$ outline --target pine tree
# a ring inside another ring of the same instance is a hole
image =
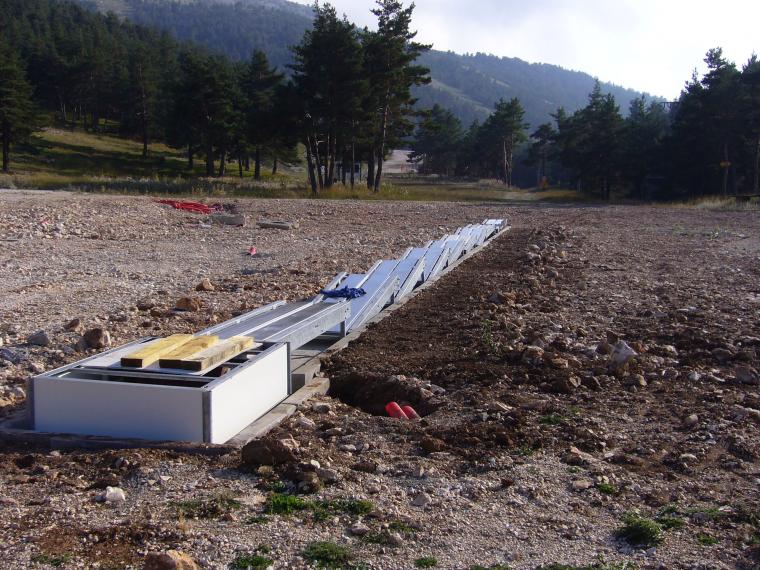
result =
[[[32,88],[26,78],[23,66],[17,54],[0,41],[0,137],[2,144],[2,172],[6,173],[10,172],[10,154],[11,144],[32,132]]]
[[[437,105],[424,114],[423,119],[418,126],[411,146],[412,150],[410,162],[421,164],[421,172],[425,174],[438,174],[447,176],[455,172],[457,152],[462,142],[462,128],[460,122],[453,113]]]
[[[483,125],[481,137],[485,148],[493,164],[499,164],[500,172],[500,177],[503,183],[508,186],[512,186],[512,174],[514,166],[514,152],[518,145],[526,140],[525,130],[529,127],[523,120],[524,110],[517,97],[508,101],[501,99],[496,103],[494,112]]]
[[[375,192],[379,192],[382,181],[384,157],[390,140],[398,139],[412,132],[413,126],[407,119],[415,102],[411,92],[411,87],[426,84],[431,81],[428,68],[414,64],[421,54],[429,50],[431,46],[421,44],[414,41],[417,33],[410,30],[412,16],[415,7],[414,3],[405,8],[402,2],[395,0],[377,0],[378,7],[371,12],[379,19],[377,33],[365,35],[365,64],[370,93],[367,107],[373,114],[374,147],[372,152],[375,171],[372,186]]]

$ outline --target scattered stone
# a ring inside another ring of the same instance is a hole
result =
[[[17,364],[21,363],[25,358],[19,353],[7,348],[0,348],[0,361],[7,362],[11,364]]]
[[[296,425],[302,428],[307,429],[316,429],[316,423],[312,420],[304,416],[300,416],[296,421]]]
[[[111,487],[107,487],[105,492],[102,496],[102,500],[107,503],[112,504],[118,504],[122,503],[126,501],[126,495],[123,489],[116,487]]]
[[[626,381],[626,385],[637,388],[642,388],[647,387],[648,383],[644,376],[640,374],[634,374],[627,377]]]
[[[82,337],[82,342],[87,349],[103,349],[109,347],[111,344],[110,332],[102,328],[94,328],[85,332]]]
[[[563,394],[570,394],[580,387],[582,383],[579,377],[571,376],[567,378],[562,378],[557,380],[552,383],[552,391]]]
[[[684,419],[684,426],[688,428],[691,428],[695,426],[699,423],[699,418],[697,414],[692,414],[690,415]]]
[[[367,473],[376,473],[378,470],[378,463],[370,460],[365,460],[367,461],[362,461],[352,466],[353,470],[362,472]]]
[[[413,506],[421,508],[424,508],[432,502],[432,498],[428,494],[423,492],[417,495],[412,502]]]
[[[421,446],[426,453],[431,453],[443,451],[446,447],[446,443],[442,440],[437,438],[431,437],[424,437],[421,441]]]
[[[196,287],[196,291],[208,292],[215,291],[215,287],[208,278],[204,278]]]
[[[312,410],[317,413],[322,414],[327,414],[331,412],[332,408],[331,404],[324,402],[317,402],[312,405]]]
[[[608,361],[608,367],[612,370],[618,370],[624,367],[634,358],[639,355],[624,341],[620,340],[614,345]]]
[[[199,567],[189,555],[175,550],[171,550],[161,553],[149,553],[146,557],[144,566],[144,570],[200,570]]]
[[[12,399],[16,400],[20,400],[26,398],[26,392],[21,386],[15,386],[9,390],[8,394]]]
[[[724,363],[732,359],[734,355],[731,351],[724,348],[717,348],[712,351],[713,357],[719,362]]]
[[[296,441],[292,439],[273,440],[269,439],[263,440],[255,440],[248,443],[241,451],[243,464],[250,465],[263,465],[274,466],[289,463],[296,460],[295,452],[299,447]]]
[[[698,460],[697,456],[693,454],[687,453],[680,455],[680,460],[685,463],[690,463],[697,462]]]
[[[81,332],[83,329],[83,324],[81,318],[75,318],[70,321],[64,326],[65,330],[69,332]]]
[[[202,302],[200,299],[192,297],[181,297],[177,302],[175,306],[176,310],[180,311],[191,312],[196,312],[201,310],[202,306]]]
[[[50,346],[51,341],[48,335],[45,331],[40,330],[34,333],[27,338],[27,343],[31,345],[45,347]]]
[[[575,491],[584,491],[589,489],[594,486],[592,481],[588,480],[580,479],[582,480],[576,480],[572,482],[572,486]]]
[[[218,213],[211,216],[211,221],[216,224],[240,227],[244,227],[247,222],[246,216],[242,215],[231,215]]]
[[[340,482],[341,478],[340,474],[336,471],[332,469],[317,469],[316,473],[321,480],[327,484],[334,484]]]
[[[138,310],[143,311],[148,311],[154,308],[156,305],[155,301],[151,299],[145,299],[138,301],[137,306]]]
[[[370,532],[370,528],[366,525],[359,521],[354,524],[349,528],[349,532],[355,536],[364,536]]]
[[[288,230],[297,229],[301,226],[298,222],[292,221],[283,221],[265,220],[261,220],[257,222],[257,227],[264,229],[275,229]]]
[[[760,385],[760,377],[755,369],[747,366],[737,366],[735,369],[735,376],[738,382],[742,384],[755,386]]]

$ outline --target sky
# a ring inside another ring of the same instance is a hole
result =
[[[484,52],[501,56],[516,57],[532,62],[551,63],[570,69],[584,71],[602,80],[675,100],[695,69],[701,74],[704,70],[703,58],[708,49],[721,46],[727,58],[741,66],[755,52],[760,53],[760,0],[722,0],[717,2],[700,0],[417,0],[414,21],[420,41],[434,44],[435,49],[466,53]],[[376,19],[369,11],[375,4],[375,0],[331,0],[337,10],[359,25],[372,27]],[[297,0],[303,4],[311,4],[313,0]]]

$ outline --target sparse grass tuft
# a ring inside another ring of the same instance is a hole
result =
[[[713,546],[719,543],[718,539],[712,536],[705,534],[699,534],[696,538],[697,542],[703,546]]]
[[[309,510],[313,507],[313,503],[293,495],[287,495],[279,493],[273,493],[268,497],[264,506],[264,513],[271,515],[280,515],[289,516],[297,512]]]
[[[235,570],[265,570],[273,564],[274,561],[260,554],[246,554],[248,555],[241,554],[234,559],[231,565]]]
[[[675,516],[661,515],[655,519],[657,523],[661,525],[664,530],[675,530],[683,528],[685,524],[684,520],[682,518]]]
[[[607,483],[602,482],[596,486],[600,493],[607,495],[616,495],[618,492],[614,485]]]
[[[40,564],[44,564],[49,565],[55,567],[60,567],[68,563],[72,558],[70,554],[66,553],[65,554],[57,555],[39,554],[32,557],[31,560],[33,563]]]
[[[539,423],[545,425],[553,425],[551,426],[558,425],[564,423],[566,418],[559,414],[554,413],[545,415],[539,417]]]
[[[497,565],[488,566],[488,567],[480,565],[475,565],[470,567],[470,570],[512,570],[508,565],[497,564]]]
[[[349,550],[332,542],[313,542],[307,546],[303,553],[305,559],[310,562],[317,565],[321,568],[334,569],[342,569],[347,567],[352,559]]]
[[[197,499],[184,501],[173,503],[178,519],[182,520],[187,519],[217,519],[233,511],[241,509],[241,503],[228,493],[222,493],[216,496],[204,499]]]
[[[660,543],[662,539],[662,526],[653,520],[634,513],[628,513],[622,517],[623,525],[617,532],[618,536],[628,541],[631,545],[638,546],[652,547]]]
[[[332,513],[341,513],[355,515],[367,515],[375,509],[375,505],[371,501],[355,499],[338,499],[323,501],[316,501],[306,500],[296,496],[279,493],[273,493],[268,497],[263,509],[264,515],[276,515],[289,516],[297,512],[310,511],[315,521],[325,521]]]
[[[420,568],[432,568],[437,566],[438,562],[436,558],[431,556],[425,556],[427,557],[422,557],[415,560],[415,567]]]

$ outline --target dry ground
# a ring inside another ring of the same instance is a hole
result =
[[[328,364],[335,398],[304,410],[266,440],[273,446],[291,434],[297,443],[294,458],[274,467],[242,464],[239,454],[213,458],[155,451],[63,452],[9,446],[0,451],[0,543],[4,567],[140,567],[146,552],[176,548],[193,556],[205,568],[225,568],[255,552],[278,568],[310,568],[304,554],[313,541],[327,541],[346,549],[336,567],[413,568],[422,556],[434,557],[439,568],[534,568],[556,564],[603,568],[755,568],[759,563],[760,521],[760,397],[756,374],[760,339],[760,221],[754,213],[717,213],[673,208],[505,207],[448,204],[239,201],[236,207],[254,217],[299,219],[302,228],[292,233],[202,226],[196,216],[156,207],[150,200],[58,194],[3,194],[0,216],[0,328],[5,347],[22,360],[1,369],[6,409],[18,408],[24,398],[12,388],[34,371],[78,358],[73,349],[78,334],[61,330],[71,317],[105,325],[119,343],[152,331],[192,330],[242,307],[310,294],[341,268],[356,270],[468,222],[507,215],[515,228],[375,327]],[[664,525],[659,542],[636,547],[616,534],[631,511]],[[191,291],[202,276],[210,278],[218,290],[201,294],[205,310],[183,318],[169,310],[177,297]],[[390,399],[414,405],[425,417],[421,422],[400,422],[380,415]],[[124,488],[127,502],[111,507],[93,500],[107,484]],[[638,355],[619,368],[610,367],[610,350],[624,340]],[[51,347],[25,347],[26,336],[40,328],[50,333]],[[153,316],[135,306],[147,296],[158,304]],[[243,255],[250,245],[260,246],[258,259]],[[300,488],[302,502],[282,497]]]

